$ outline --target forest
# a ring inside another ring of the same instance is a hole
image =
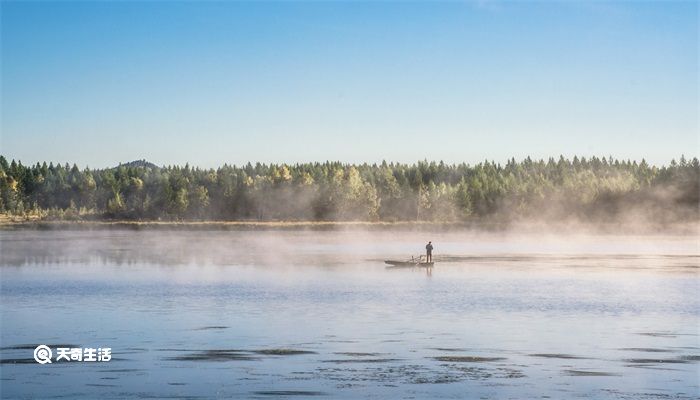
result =
[[[504,164],[486,161],[474,165],[424,161],[415,163],[348,164],[337,162],[286,164],[268,164],[224,165],[215,169],[204,169],[188,166],[157,166],[145,161],[137,161],[105,169],[80,168],[76,165],[45,163],[24,166],[21,162],[0,157],[0,213],[18,218],[52,220],[219,221],[410,221],[463,222],[482,220],[511,221],[524,219],[602,221],[642,218],[665,223],[700,220],[700,164],[697,158],[673,160],[666,166],[653,166],[644,161],[617,160],[610,157],[586,157],[512,160]]]

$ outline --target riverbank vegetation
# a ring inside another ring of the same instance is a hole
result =
[[[248,164],[244,166],[225,165],[215,169],[192,168],[188,165],[159,167],[146,162],[134,162],[107,169],[80,168],[76,165],[45,163],[26,166],[20,162],[0,156],[0,213],[13,219],[52,220],[201,221],[417,221],[448,222],[538,220],[620,221],[637,220],[665,223],[696,221],[700,218],[700,164],[697,158],[673,160],[669,165],[657,167],[643,161],[617,160],[610,158],[586,158],[535,160],[509,161],[504,164],[487,161],[474,165],[436,162],[364,164],[355,165],[336,162],[294,164]]]

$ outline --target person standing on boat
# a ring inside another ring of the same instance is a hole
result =
[[[426,262],[430,263],[431,261],[432,263],[432,252],[433,248],[432,243],[433,242],[429,241],[425,248],[426,248]]]

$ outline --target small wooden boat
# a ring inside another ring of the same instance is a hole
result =
[[[404,261],[400,260],[385,260],[385,263],[391,266],[396,267],[432,267],[434,264],[434,262],[424,262],[419,258],[415,259],[407,260]]]

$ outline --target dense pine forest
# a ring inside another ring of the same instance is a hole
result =
[[[159,167],[144,161],[135,162],[108,169],[82,169],[75,165],[44,163],[27,166],[0,156],[0,212],[17,217],[66,220],[89,219],[147,220],[298,221],[466,221],[485,220],[508,221],[520,219],[606,221],[629,218],[644,218],[659,222],[699,220],[700,166],[699,159],[671,161],[669,165],[658,167],[642,161],[623,161],[610,158],[583,158],[509,161],[504,165],[486,161],[475,165],[420,162],[411,165],[392,163],[351,165],[337,162],[294,164],[248,164],[244,166],[224,165],[216,169],[193,168],[188,165]]]

